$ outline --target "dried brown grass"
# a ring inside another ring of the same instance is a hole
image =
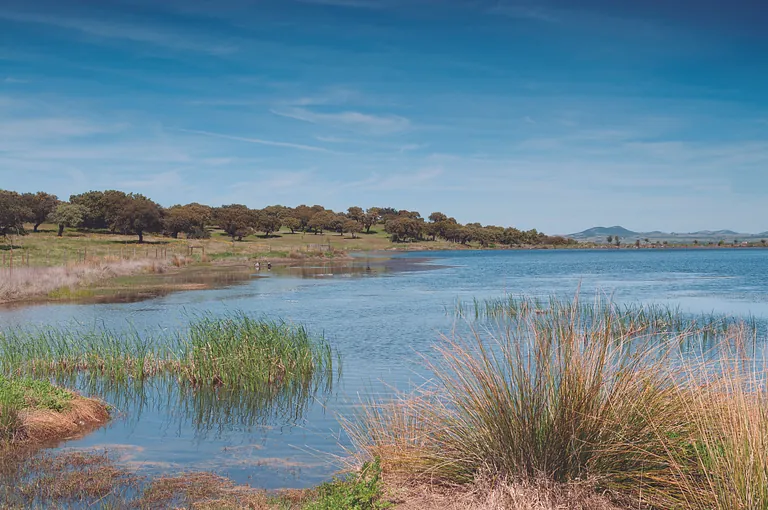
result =
[[[35,443],[43,443],[68,439],[99,427],[107,423],[110,417],[107,406],[99,400],[79,396],[75,396],[69,405],[67,410],[60,412],[51,410],[31,409],[18,411],[19,425],[17,436],[17,442]]]
[[[692,332],[675,333],[665,337],[648,336],[642,331],[616,335],[613,311],[586,323],[579,323],[577,302],[572,307],[552,310],[546,321],[536,321],[536,312],[512,317],[496,334],[476,330],[467,337],[445,337],[438,347],[438,361],[431,363],[434,383],[389,402],[370,402],[362,406],[361,416],[344,424],[359,460],[378,458],[385,477],[406,480],[400,486],[452,487],[443,501],[439,492],[430,494],[436,508],[519,508],[598,508],[611,502],[633,508],[717,510],[768,509],[768,364],[754,359],[748,327],[724,330],[698,359],[678,356],[677,347],[694,337]],[[430,508],[428,501],[404,499],[413,508]],[[500,481],[495,485],[478,486],[475,480],[485,477]],[[539,480],[554,484],[544,491]],[[574,498],[580,506],[560,502]]]
[[[387,480],[385,484],[385,493],[396,509],[401,510],[566,510],[622,510],[621,506],[616,506],[609,498],[595,492],[592,485],[558,484],[542,481],[536,483],[496,484],[481,480],[467,486],[445,487],[437,485],[423,484],[412,485],[406,480]]]
[[[97,259],[90,259],[84,263],[72,264],[55,267],[24,267],[16,268],[11,271],[7,269],[0,269],[0,303],[26,300],[48,295],[60,289],[74,289],[112,278],[143,273],[164,273],[171,264],[181,264],[181,260],[170,261],[151,259],[145,259],[125,260],[113,257],[106,257]]]

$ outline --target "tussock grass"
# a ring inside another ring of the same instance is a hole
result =
[[[476,316],[491,322],[470,322],[469,333],[443,337],[437,346],[437,360],[429,363],[434,375],[432,383],[412,394],[399,395],[394,401],[366,403],[359,417],[344,424],[355,446],[364,456],[380,458],[385,475],[421,484],[427,483],[461,487],[490,479],[494,490],[547,483],[570,487],[576,484],[604,492],[623,507],[678,508],[768,508],[768,410],[765,391],[764,364],[754,361],[755,324],[723,325],[716,321],[680,317],[655,308],[613,306],[598,300],[588,305],[576,299],[570,302],[521,300]]]
[[[685,449],[671,456],[670,465],[673,472],[666,484],[679,489],[681,506],[686,508],[727,510],[768,509],[768,394],[766,390],[766,375],[768,368],[765,362],[745,355],[744,347],[739,341],[725,344],[718,357],[686,366],[681,391],[687,394],[683,415],[690,425]],[[673,442],[681,439],[672,437]]]

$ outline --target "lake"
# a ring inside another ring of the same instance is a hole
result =
[[[99,396],[119,407],[119,416],[108,426],[61,448],[110,449],[125,464],[149,474],[208,469],[260,488],[307,487],[328,479],[338,468],[333,456],[343,455],[344,438],[336,417],[353,415],[362,397],[385,396],[421,383],[428,375],[422,362],[441,332],[449,332],[456,320],[451,312],[456,302],[512,294],[572,297],[578,290],[586,300],[600,293],[619,302],[650,302],[678,306],[686,312],[768,317],[768,251],[759,249],[627,250],[476,251],[409,253],[400,255],[383,269],[368,272],[364,255],[352,269],[328,265],[283,269],[224,288],[176,293],[139,302],[111,304],[54,304],[0,309],[0,323],[4,327],[47,325],[102,325],[111,329],[134,328],[140,331],[181,328],[196,314],[240,311],[304,324],[317,333],[322,333],[341,354],[343,365],[341,375],[330,390],[317,393],[309,402],[281,402],[268,409],[255,408],[247,402],[234,403],[201,401],[180,393],[170,384],[157,384],[132,395],[104,388]]]

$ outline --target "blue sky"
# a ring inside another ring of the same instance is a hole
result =
[[[683,231],[726,228],[756,232],[768,230],[768,5],[765,1],[448,0],[171,0],[73,1],[3,0],[0,4],[0,188],[28,191],[46,190],[64,197],[87,190],[113,188],[144,193],[164,205],[197,201],[217,205],[236,202],[252,206],[318,204],[340,210],[352,205],[377,205],[431,212],[439,209],[461,220],[539,229],[549,233],[567,233],[598,225],[622,224],[629,229]]]

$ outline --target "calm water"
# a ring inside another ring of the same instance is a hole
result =
[[[136,303],[85,305],[50,305],[0,310],[2,326],[61,325],[102,323],[110,328],[179,328],[195,313],[240,310],[305,324],[315,331],[323,333],[343,355],[343,374],[333,390],[307,402],[281,402],[265,410],[247,402],[206,401],[179,394],[172,385],[157,385],[131,397],[103,391],[102,396],[118,405],[123,414],[109,426],[63,448],[110,448],[127,464],[148,473],[187,470],[214,470],[241,482],[268,488],[310,486],[326,479],[338,468],[328,460],[342,453],[337,415],[350,415],[361,396],[390,393],[420,383],[426,375],[418,353],[427,353],[439,333],[451,329],[453,318],[445,312],[457,301],[513,294],[573,296],[578,288],[586,298],[599,291],[618,301],[641,301],[679,305],[685,311],[768,317],[768,250],[704,250],[448,252],[430,253],[431,260],[418,263],[433,269],[416,271],[358,271],[339,274],[335,268],[322,267],[252,280],[240,285],[214,290],[185,292]],[[407,260],[418,256],[405,254]]]

